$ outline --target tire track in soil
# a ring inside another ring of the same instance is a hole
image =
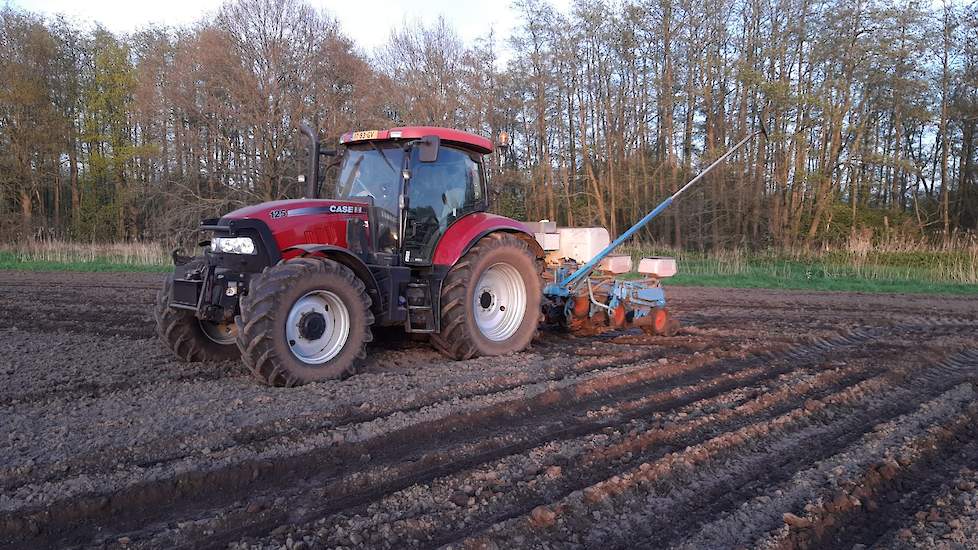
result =
[[[769,385],[741,386],[719,396],[695,402],[681,410],[710,410],[736,392],[756,396],[723,413],[704,415],[670,427],[641,428],[621,434],[618,444],[568,456],[561,452],[556,459],[547,461],[538,469],[543,472],[557,466],[560,470],[560,476],[536,475],[534,487],[519,487],[504,493],[503,498],[496,494],[493,509],[466,516],[466,528],[412,534],[412,541],[426,541],[418,546],[432,548],[457,541],[482,531],[492,525],[529,512],[536,507],[564,497],[573,492],[620,472],[641,461],[655,459],[675,449],[700,443],[715,433],[732,430],[753,422],[767,420],[795,407],[791,400],[801,398],[817,399],[874,376],[880,369],[843,368],[819,372],[769,394],[765,392]],[[453,526],[456,522],[450,517],[443,517],[436,523]],[[363,512],[362,507],[345,511],[346,515]],[[624,425],[631,426],[634,420]]]
[[[923,489],[929,489],[927,497],[918,499],[921,505],[916,513],[902,518],[901,522],[873,541],[871,548],[881,549],[939,548],[945,550],[965,547],[965,543],[978,535],[978,490],[978,472],[974,469],[978,462],[978,444],[972,439],[949,460],[937,462],[936,467],[941,468],[945,475],[929,480],[930,484],[919,484],[914,491],[919,492]],[[886,495],[883,501],[898,500],[909,508],[905,495]],[[960,466],[957,471],[952,470],[954,465]]]
[[[403,488],[403,485],[396,487],[388,487],[375,494],[377,498],[382,497],[387,492],[398,490],[399,488]],[[531,445],[522,445],[516,449],[512,447],[507,448],[508,451],[516,452],[521,452],[526,450]],[[268,529],[275,525],[275,521],[285,521],[281,518],[279,518],[269,522],[261,528],[264,529]],[[431,476],[429,476],[425,479],[430,479],[443,475],[438,472],[433,472]],[[612,423],[606,423],[598,426],[602,429],[608,428]],[[222,537],[218,542],[222,543],[231,540],[226,537]],[[318,512],[313,514],[314,515],[329,513],[328,511],[319,510]],[[416,477],[411,479],[412,482],[424,481],[426,480],[420,480]],[[808,354],[791,354],[796,357],[801,357]],[[567,437],[561,437],[559,438],[553,437],[548,440],[565,439]],[[469,460],[465,463],[470,465],[476,462]],[[648,408],[644,411],[639,411],[643,414],[648,414]],[[624,418],[630,419],[634,417],[634,415],[630,415]],[[363,505],[365,501],[362,499],[358,499],[361,501],[359,505]],[[490,457],[483,457],[483,462],[487,459],[493,459]],[[212,547],[220,546],[220,544],[213,544]],[[254,529],[253,527],[252,531],[260,531],[261,529]],[[192,546],[196,546],[199,542],[195,542]],[[207,544],[211,547],[211,542]],[[669,407],[661,407],[663,409]],[[766,380],[768,377],[764,377]],[[629,408],[628,406],[623,408]],[[591,431],[597,431],[596,429]],[[451,474],[451,471],[447,472]]]
[[[774,533],[773,537],[761,541],[760,548],[773,549],[834,548],[848,540],[876,539],[893,525],[887,518],[887,513],[895,513],[899,517],[909,512],[923,497],[927,490],[919,485],[933,481],[939,484],[949,472],[943,471],[942,464],[946,463],[956,467],[975,456],[975,436],[972,432],[973,423],[978,419],[978,405],[972,403],[968,409],[947,423],[927,427],[922,434],[892,452],[903,455],[899,460],[887,456],[865,468],[859,477],[841,481],[839,489],[827,488],[816,499],[805,503],[805,515],[785,519],[787,525]],[[879,502],[889,496],[897,502],[887,504]],[[910,509],[905,509],[900,500],[910,504]],[[954,452],[963,448],[963,453]]]
[[[866,469],[860,477],[845,484],[832,494],[825,494],[818,503],[809,502],[811,510],[804,518],[811,522],[807,528],[789,529],[788,536],[781,539],[776,547],[796,549],[815,548],[850,548],[857,544],[874,545],[890,532],[911,521],[923,503],[930,501],[946,482],[954,479],[961,467],[978,464],[978,436],[973,427],[978,418],[978,403],[972,403],[971,408],[948,426],[932,426],[910,449]],[[963,372],[963,377],[975,381],[978,377],[978,350],[970,349],[956,353],[941,364],[947,370]]]
[[[344,468],[355,467],[363,455],[397,463],[404,461],[406,453],[422,451],[430,444],[484,439],[484,433],[510,432],[547,419],[547,430],[509,445],[494,444],[461,460],[451,456],[427,457],[421,471],[408,474],[365,493],[360,487],[349,498],[333,501],[348,507],[391,491],[496,458],[537,446],[543,441],[576,436],[613,425],[606,422],[585,422],[566,427],[563,420],[568,409],[610,403],[643,397],[651,390],[666,389],[662,377],[655,374],[656,366],[650,366],[637,374],[621,375],[596,387],[594,380],[563,389],[548,390],[530,400],[521,399],[415,426],[380,437],[381,441],[369,441],[314,449],[301,455],[234,464],[212,471],[194,471],[171,478],[125,487],[110,495],[87,495],[68,499],[37,510],[25,510],[1,516],[2,537],[11,540],[44,532],[43,541],[82,541],[91,538],[90,527],[78,524],[91,515],[111,516],[115,523],[102,528],[126,529],[146,522],[154,515],[164,515],[180,508],[187,509],[226,501],[244,490],[255,492],[255,484],[270,488],[310,475],[323,479],[343,476]],[[844,334],[833,340],[818,339],[780,355],[783,363],[814,360],[835,347],[862,344],[877,335],[874,331],[860,330]],[[772,359],[775,353],[722,363],[722,372],[742,370]],[[695,381],[705,370],[702,366],[690,372],[680,372],[667,380],[678,386]],[[785,366],[737,383],[742,384],[776,376],[792,369]],[[658,409],[679,406],[707,396],[690,395],[680,401],[657,405]],[[736,384],[713,384],[712,393],[729,390]],[[651,411],[638,408],[630,414],[634,417]]]
[[[679,454],[693,459],[692,472],[706,478],[706,484],[696,484],[697,490],[683,492],[681,485],[693,485],[689,479],[680,481],[656,480],[664,468],[666,475],[672,473],[672,463],[666,462],[669,468],[653,463],[601,482],[583,491],[583,498],[559,503],[551,508],[571,507],[579,502],[587,503],[581,511],[574,507],[572,514],[580,522],[575,532],[590,532],[592,537],[597,530],[587,519],[588,510],[609,509],[605,501],[645,483],[641,490],[663,496],[675,492],[681,493],[678,502],[674,496],[668,504],[655,506],[653,510],[643,510],[643,498],[621,504],[622,510],[615,510],[610,521],[616,525],[616,531],[601,531],[605,538],[585,539],[587,544],[599,544],[604,548],[662,547],[711,518],[748,499],[755,493],[756,485],[769,486],[782,481],[807,464],[833,454],[842,445],[847,445],[872,429],[880,421],[908,413],[959,380],[950,379],[940,386],[927,388],[925,393],[920,392],[919,380],[908,379],[899,384],[903,389],[900,399],[878,402],[872,408],[860,409],[857,401],[850,415],[836,420],[834,415],[828,415],[829,422],[806,432],[800,427],[805,436],[792,439],[784,430],[768,429],[756,424],[742,430],[758,432],[762,438],[772,438],[773,442],[765,449],[761,441],[728,433],[718,436],[717,441],[727,438],[737,447],[744,447],[741,463],[729,457],[730,448],[724,450],[725,454],[706,459],[724,462],[716,471],[710,472],[703,460],[703,448],[691,447]],[[812,410],[825,412],[809,399],[802,408],[783,417],[790,420],[792,415]],[[532,535],[544,536],[538,528],[531,528],[524,539],[507,540],[518,545],[532,539]],[[870,400],[881,388],[863,389],[861,400]],[[622,518],[630,504],[640,510],[635,517]],[[767,476],[759,480],[754,476],[766,467]],[[487,541],[474,538],[465,542],[477,545]],[[519,523],[533,526],[532,516]],[[682,478],[684,464],[680,462],[677,470]],[[652,476],[643,476],[643,472],[654,472]]]
[[[787,448],[777,457],[776,468],[768,469],[768,475],[758,484],[758,480],[746,476],[723,486],[713,487],[712,498],[703,498],[691,509],[660,522],[660,529],[655,535],[643,539],[638,543],[656,546],[666,546],[705,523],[708,519],[728,511],[758,493],[758,485],[768,488],[783,482],[807,465],[837,454],[839,448],[849,446],[880,423],[912,412],[927,402],[945,393],[962,382],[962,378],[954,377],[930,381],[927,375],[942,369],[943,361],[918,376],[912,376],[902,381],[888,395],[888,399],[880,407],[858,411],[853,417],[860,420],[856,425],[846,428],[845,424],[854,421],[848,418],[833,434],[821,439],[821,445],[811,445],[806,440],[807,452],[801,452],[796,448]],[[828,545],[829,548],[851,548],[853,544]],[[765,461],[757,462],[758,469],[765,467]]]
[[[456,399],[469,399],[494,396],[527,385],[549,382],[558,382],[573,376],[585,376],[616,367],[622,362],[632,362],[655,359],[672,359],[679,353],[673,350],[637,351],[625,350],[611,355],[605,354],[600,357],[587,357],[547,371],[540,377],[528,376],[522,379],[505,376],[482,379],[480,388],[474,391],[461,391],[456,387],[442,388],[426,395],[409,406],[365,412],[352,405],[327,410],[322,413],[289,419],[289,433],[282,434],[280,418],[248,427],[232,434],[233,442],[209,447],[214,454],[240,446],[253,445],[260,449],[284,442],[300,440],[307,435],[331,429],[370,422],[397,414],[407,414]],[[126,458],[126,462],[141,468],[149,468],[190,458],[193,450],[180,451],[181,445],[196,436],[189,434],[181,437],[168,437],[141,447],[141,455],[137,456],[127,447],[99,449],[97,453],[86,457],[74,457],[70,465],[58,464],[46,469],[42,466],[34,466],[31,477],[0,475],[0,488],[11,490],[30,483],[58,481],[58,472],[70,471],[74,476],[99,474],[106,466],[104,454]],[[188,381],[197,382],[227,378],[228,373],[209,368],[206,376],[186,374],[173,377],[171,381]],[[112,387],[127,390],[133,389],[124,383],[117,383]],[[33,400],[8,398],[8,402],[29,403]],[[87,387],[86,383],[79,383],[80,395]],[[249,378],[246,373],[238,372],[236,378]],[[98,390],[94,390],[95,395],[105,395]],[[0,406],[6,404],[0,399]],[[155,382],[151,378],[147,384]]]
[[[805,541],[799,537],[792,541],[792,548],[851,548],[859,543],[868,546],[876,545],[888,536],[899,538],[894,532],[915,520],[914,515],[925,504],[931,502],[948,481],[953,480],[961,467],[974,467],[978,462],[978,442],[973,431],[966,428],[955,433],[951,440],[933,454],[913,464],[904,475],[887,481],[886,486],[877,492],[872,499],[877,503],[873,511],[863,510],[861,506],[853,509],[841,519],[836,515],[831,525],[827,525],[824,519],[810,530],[817,536]],[[821,528],[827,532],[819,538],[816,531]],[[971,417],[972,421],[978,419],[977,414]]]
[[[186,547],[196,547],[200,544],[202,540],[207,540],[206,546],[209,547],[216,548],[224,544],[233,540],[234,539],[227,536],[222,536],[219,540],[215,541],[211,535],[201,536],[201,540],[197,540],[190,544],[186,545]],[[310,506],[307,503],[302,506],[307,509],[313,509],[313,512],[305,514],[306,517],[312,517],[328,513],[330,513],[318,508],[314,505]],[[846,376],[840,377],[838,378],[849,378],[858,377],[861,375],[869,375],[866,373],[850,373]],[[257,531],[266,530],[274,525],[266,525],[259,529],[251,528],[246,530]],[[626,403],[623,409],[628,410],[635,408],[631,403]],[[353,509],[361,509],[368,503],[366,502],[362,502]],[[168,541],[161,545],[169,547],[173,545],[172,541]],[[730,391],[744,390],[744,386],[739,386]],[[630,422],[635,419],[629,415],[627,418],[629,423]],[[385,496],[385,492],[380,492],[378,498]],[[297,501],[294,497],[288,500],[293,503]],[[718,396],[707,399],[708,400],[716,400]],[[239,528],[234,531],[236,532],[240,532],[244,529]],[[520,449],[519,452],[523,452],[527,449]],[[248,518],[243,518],[243,521],[247,522]],[[306,500],[312,500],[307,495]],[[345,510],[350,512],[350,507]],[[703,403],[703,401],[699,401],[695,403]],[[610,426],[604,426],[603,430]],[[768,405],[773,405],[773,403],[769,403]],[[618,420],[622,420],[620,416]],[[562,440],[566,438],[558,438]],[[639,402],[644,400],[640,399]]]
[[[169,358],[161,358],[157,360],[115,372],[97,381],[87,380],[53,385],[52,387],[15,394],[0,395],[0,408],[25,405],[38,405],[55,400],[98,399],[122,391],[131,391],[165,382],[204,382],[232,378],[247,378],[246,374],[236,372],[238,369],[219,363],[199,363],[187,364],[185,369],[175,371],[171,369],[157,369],[172,362]],[[159,376],[161,372],[172,375]]]
[[[0,407],[11,404],[27,404],[50,399],[78,397],[97,398],[119,391],[156,383],[160,381],[208,381],[232,376],[242,378],[249,377],[243,368],[213,368],[214,363],[179,363],[165,351],[157,355],[153,363],[134,366],[124,366],[99,380],[90,380],[53,385],[42,389],[31,388],[27,392],[4,395],[0,394]],[[683,349],[702,351],[730,342],[726,340],[691,346],[688,342],[675,342],[680,345],[653,352],[632,353],[636,345],[642,345],[642,339],[653,340],[647,336],[635,337],[634,345],[615,347],[624,348],[610,354],[605,349],[600,353],[605,367],[614,365],[618,362],[631,361],[664,357],[669,359],[681,353]],[[586,364],[580,367],[571,364],[546,371],[546,377],[515,379],[507,376],[506,383],[490,379],[486,381],[499,384],[494,387],[490,387],[481,393],[453,393],[445,387],[439,400],[457,396],[461,398],[473,397],[503,391],[531,383],[541,382],[547,379],[557,381],[571,374],[578,374],[586,370]],[[540,354],[546,359],[567,355],[566,348],[553,348]],[[156,368],[175,363],[179,365],[180,370]],[[374,351],[383,349],[386,344],[382,342],[372,347]],[[586,355],[587,347],[579,347],[577,355]],[[417,404],[417,408],[428,406],[436,401]],[[660,347],[663,343],[645,342],[645,344]],[[146,342],[134,340],[131,346]],[[119,335],[110,330],[107,334]],[[77,331],[72,334],[85,334]],[[172,372],[173,376],[164,376]]]
[[[818,520],[813,516],[826,502],[831,510],[841,503],[842,509],[851,510],[855,506],[871,512],[879,505],[867,494],[857,494],[862,500],[852,501],[852,493],[838,494],[835,487],[847,485],[849,480],[856,479],[868,472],[882,471],[891,478],[899,471],[900,465],[890,458],[908,439],[928,438],[936,418],[954,419],[961,411],[970,415],[978,411],[975,407],[974,366],[963,368],[957,363],[963,353],[959,353],[929,368],[918,377],[906,379],[901,384],[915,391],[921,385],[933,393],[935,388],[952,387],[903,416],[876,425],[858,441],[848,446],[833,446],[834,454],[797,473],[782,483],[769,485],[742,501],[738,509],[720,514],[719,519],[698,526],[698,530],[673,543],[677,548],[730,547],[748,545],[758,548],[794,548],[799,536],[811,538],[810,533],[816,528],[823,532],[838,518],[827,517],[821,527],[817,527]],[[863,481],[857,481],[847,486],[858,487]],[[757,541],[758,533],[765,535]],[[910,464],[916,456],[905,463]],[[829,546],[847,548],[852,546]]]
[[[660,367],[664,359],[671,366],[670,359],[674,359],[679,353],[645,352],[641,351],[593,357],[577,363],[572,363],[570,367],[551,371],[544,377],[513,382],[511,377],[501,377],[499,386],[470,393],[447,392],[447,394],[437,393],[437,397],[399,409],[366,414],[345,414],[341,421],[324,424],[314,423],[287,436],[293,440],[315,432],[369,422],[399,413],[411,413],[458,398],[492,397],[531,385],[563,381],[573,376],[599,374],[609,370],[620,369],[622,361],[637,369],[618,374],[582,378],[571,383],[582,390],[576,399],[597,392],[592,386],[604,383],[617,387],[622,380],[622,389],[637,389],[631,386],[659,382],[667,382],[673,378],[683,376],[688,378],[698,373],[702,373],[726,360],[739,360],[746,354],[743,350],[730,351],[710,350],[700,355],[695,367],[689,368],[680,364],[678,369],[671,370]],[[238,444],[262,443],[274,438],[281,438],[282,434],[271,431],[267,433],[247,434],[239,439]],[[573,388],[564,388],[561,392],[568,393]]]
[[[594,527],[593,523],[602,524],[584,516],[585,512],[599,510],[600,521],[604,521],[608,506],[603,501],[617,496],[617,484],[643,472],[661,465],[672,466],[669,455],[662,457],[649,456],[650,461],[637,468],[623,470],[590,486],[578,489],[580,495],[571,494],[567,501],[547,505],[546,509],[561,512],[561,507],[571,505],[581,494],[588,507],[568,518],[567,522],[580,521],[589,526],[581,538],[562,538],[572,534],[560,534],[558,541],[596,545],[606,548],[662,547],[664,538],[695,525],[696,518],[740,501],[742,485],[754,482],[757,471],[767,470],[768,475],[776,479],[782,470],[771,470],[771,459],[780,460],[779,469],[810,458],[812,451],[825,447],[825,441],[835,441],[856,425],[853,421],[829,431],[811,428],[811,424],[819,420],[818,414],[793,426],[778,426],[767,442],[760,436],[753,441],[734,432],[726,432],[714,439],[692,444],[697,449],[687,462],[679,464],[678,468],[688,468],[704,473],[717,466],[698,461],[712,443],[727,445],[726,437],[733,433],[729,446],[708,459],[715,462],[723,462],[723,470],[736,470],[740,477],[723,472],[711,471],[711,480],[719,483],[711,486],[699,486],[694,499],[681,500],[692,496],[678,490],[677,485],[690,483],[696,479],[669,479],[651,480],[650,492],[671,499],[669,508],[657,507],[653,517],[642,517],[656,526],[645,528],[635,520],[620,523],[620,540],[606,527]],[[826,408],[830,414],[864,415],[857,408],[861,402],[849,401]],[[531,525],[534,531],[547,526],[536,524],[535,515],[531,513],[518,522]],[[755,450],[750,444],[766,445],[767,455],[751,456]],[[541,540],[527,537],[514,539],[506,537],[519,545],[530,539],[535,546]],[[779,418],[775,418],[758,422],[762,431],[768,431],[768,426]],[[611,505],[612,515],[629,513]],[[462,544],[474,544],[480,540],[477,535]],[[644,539],[632,537],[650,536],[650,529],[658,529],[654,536]],[[573,531],[579,535],[583,528],[578,528]],[[495,532],[486,538],[493,539]]]
[[[303,434],[373,420],[396,413],[416,412],[422,408],[458,398],[489,396],[532,383],[561,380],[569,376],[593,373],[625,363],[654,358],[671,360],[685,348],[668,348],[664,350],[649,351],[631,346],[613,345],[618,350],[610,355],[604,353],[598,356],[588,347],[577,347],[577,354],[583,356],[580,361],[561,364],[546,371],[543,376],[530,375],[523,377],[504,376],[479,379],[476,391],[465,391],[464,386],[442,387],[440,391],[426,394],[425,398],[407,407],[362,413],[354,405],[330,410],[321,418],[310,416],[290,419],[290,433],[293,439],[301,438]],[[85,460],[74,455],[72,464],[57,463],[48,468],[51,473],[45,474],[45,467],[36,465],[30,469],[34,475],[26,479],[18,474],[0,476],[0,486],[10,489],[36,481],[55,481],[58,472],[70,471],[76,474],[94,474],[105,467],[104,455],[126,457],[129,462],[144,467],[182,460],[192,455],[191,445],[181,446],[182,442],[192,439],[194,434],[181,437],[168,437],[160,439],[157,444],[140,446],[141,457],[133,456],[133,448],[102,448]],[[276,419],[236,433],[236,443],[209,447],[218,451],[237,445],[282,438],[280,420]],[[220,370],[210,369],[207,376],[192,374],[178,374],[174,380],[186,379],[195,383],[222,378]],[[548,357],[568,356],[566,347]],[[235,378],[248,378],[245,374],[237,372]],[[82,382],[78,387],[83,391],[89,387]],[[11,398],[6,401],[28,401],[22,398]],[[148,385],[155,381],[144,376]],[[711,346],[697,346],[701,351]],[[189,368],[201,369],[194,363]],[[36,400],[41,396],[30,396]]]

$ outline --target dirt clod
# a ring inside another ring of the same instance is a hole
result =
[[[792,513],[784,513],[782,517],[784,522],[789,526],[801,529],[811,527],[812,523],[809,519],[798,516]]]
[[[468,505],[470,497],[465,491],[460,490],[452,493],[450,500],[455,505],[460,507],[464,507]]]
[[[554,524],[556,517],[556,512],[545,506],[538,506],[532,510],[530,516],[535,525],[542,527],[549,527]]]

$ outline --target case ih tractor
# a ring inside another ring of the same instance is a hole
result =
[[[486,173],[482,158],[493,151],[492,141],[466,132],[437,127],[406,127],[343,134],[333,199],[318,199],[320,157],[337,155],[332,151],[321,151],[315,131],[302,127],[310,142],[305,199],[262,202],[201,223],[200,230],[213,234],[199,257],[174,256],[175,268],[158,295],[155,313],[159,338],[183,361],[239,359],[265,384],[288,386],[354,374],[372,337],[371,326],[402,326],[407,333],[425,333],[436,348],[454,360],[521,351],[530,344],[542,319],[584,335],[612,328],[638,327],[650,334],[673,335],[678,325],[668,314],[660,280],[676,273],[672,258],[644,258],[639,265],[639,277],[617,278],[631,270],[631,258],[610,253],[668,206],[672,201],[755,135],[748,136],[611,243],[605,228],[558,228],[550,221],[526,224],[488,212]]]
[[[433,346],[455,359],[520,351],[529,344],[538,327],[541,309],[541,274],[544,251],[524,224],[488,212],[484,156],[494,150],[491,140],[456,130],[428,127],[406,127],[344,134],[334,197],[318,200],[319,160],[323,153],[313,130],[303,127],[311,142],[306,199],[272,201],[236,210],[218,219],[202,221],[201,230],[213,233],[200,258],[173,257],[177,266],[159,294],[155,312],[160,338],[184,361],[241,359],[259,380],[272,385],[290,385],[353,374],[371,339],[371,326],[402,325],[407,333],[428,333]]]

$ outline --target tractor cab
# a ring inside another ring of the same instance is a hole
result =
[[[376,246],[375,252],[381,255],[397,256],[404,265],[427,266],[432,264],[435,248],[439,240],[454,222],[468,214],[487,210],[487,188],[482,156],[491,151],[491,143],[477,136],[448,129],[418,127],[376,131],[346,133],[339,141],[346,146],[333,185],[327,187],[327,192],[337,199],[364,202],[370,207],[371,240]]]

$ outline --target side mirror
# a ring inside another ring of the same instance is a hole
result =
[[[440,139],[438,136],[430,135],[422,138],[419,142],[420,149],[419,154],[419,161],[425,163],[429,163],[437,161],[438,153],[440,145]]]
[[[511,139],[509,134],[504,131],[500,131],[497,140],[496,147],[502,151],[506,151],[509,147],[511,143]]]

